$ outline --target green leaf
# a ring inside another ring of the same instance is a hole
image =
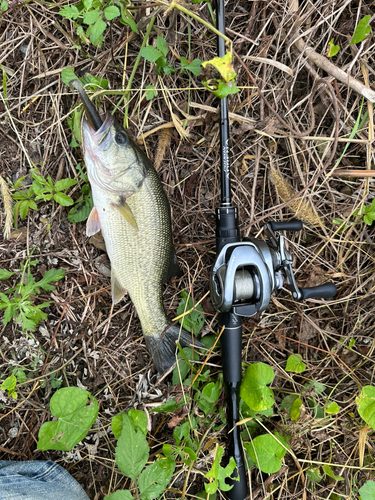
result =
[[[0,9],[2,12],[6,12],[8,9],[8,2],[6,0],[2,0],[4,1],[1,1],[0,5]],[[2,73],[5,74],[5,73],[6,72]],[[5,95],[5,92],[4,93]]]
[[[56,202],[63,206],[70,206],[74,204],[74,203],[73,199],[69,196],[61,192],[56,192],[53,197]]]
[[[24,200],[26,201],[19,202],[19,213],[20,217],[22,220],[25,219],[28,213],[29,209],[29,202],[28,200]]]
[[[365,15],[359,22],[355,29],[355,31],[352,38],[350,42],[350,46],[352,44],[356,44],[362,42],[371,31],[371,26],[368,24],[371,18],[371,16],[369,15]]]
[[[173,436],[175,440],[177,446],[179,446],[182,440],[183,441],[188,442],[189,440],[190,428],[190,424],[189,422],[185,422],[179,426],[176,427],[174,431]]]
[[[293,403],[290,412],[290,416],[293,421],[298,421],[300,417],[301,409],[301,408],[303,404],[301,399],[299,398],[297,398]]]
[[[102,34],[105,30],[107,26],[105,22],[100,18],[96,21],[96,23],[92,25],[91,25],[87,31],[89,35],[91,43],[95,46],[98,46],[103,40]]]
[[[158,36],[157,38],[156,45],[158,50],[165,56],[167,55],[168,51],[168,47],[163,37]]]
[[[120,10],[115,6],[108,6],[104,11],[104,15],[107,20],[110,21],[120,16]]]
[[[40,429],[37,447],[41,451],[50,450],[54,450],[69,451],[86,436],[96,419],[99,411],[99,405],[96,399],[88,391],[75,387],[67,387],[59,390],[53,395],[50,401],[50,407],[51,413],[59,420],[44,423]]]
[[[220,395],[221,389],[219,381],[215,383],[211,382],[206,384],[203,389],[201,393],[199,392],[196,393],[194,399],[197,401],[198,407],[201,410],[207,415],[209,411],[210,411],[217,401]]]
[[[326,386],[320,382],[312,381],[304,385],[304,389],[303,393],[305,394],[308,392],[310,395],[315,394],[317,395],[322,393],[326,390]]]
[[[18,383],[25,383],[27,379],[24,371],[20,369],[18,369],[16,373],[16,376]]]
[[[68,86],[69,86],[69,82],[74,79],[77,79],[77,77],[74,72],[74,68],[69,68],[66,68],[61,71],[61,78],[64,84]]]
[[[117,440],[120,436],[122,431],[123,421],[122,414],[119,414],[112,418],[111,423],[111,428],[114,435]]]
[[[200,75],[202,62],[200,59],[195,59],[189,63],[187,59],[185,57],[181,57],[181,69],[182,71],[187,70],[189,71],[196,76]]]
[[[136,431],[140,430],[145,436],[147,433],[147,429],[148,421],[147,416],[144,411],[134,410],[136,409],[130,409],[128,413],[128,415],[131,419],[133,422]]]
[[[13,275],[16,273],[12,272],[11,272],[5,269],[0,269],[0,280],[4,280],[8,279]]]
[[[279,471],[282,465],[281,459],[285,456],[286,451],[289,447],[284,439],[276,431],[275,435],[269,434],[258,436],[252,440],[252,442],[244,445],[250,457],[261,471],[270,474],[274,473]]]
[[[62,179],[58,181],[55,183],[55,187],[56,191],[62,191],[67,189],[77,184],[77,180],[68,178],[64,179]]]
[[[75,20],[79,17],[80,13],[77,7],[75,6],[65,6],[64,8],[59,11],[59,14],[67,19],[75,19]]]
[[[145,436],[140,430],[136,432],[133,420],[126,414],[122,414],[123,425],[121,434],[117,442],[116,450],[115,454],[116,462],[122,473],[134,480],[135,481],[145,465],[148,459],[149,453],[149,447]]]
[[[92,11],[87,12],[83,20],[84,24],[91,25],[96,23],[99,18],[101,18],[101,12],[96,10],[92,10]]]
[[[146,59],[146,60],[150,62],[154,62],[158,59],[164,55],[157,49],[152,46],[146,46],[141,50],[139,54]]]
[[[13,392],[16,387],[17,383],[17,381],[16,376],[12,374],[12,375],[5,379],[1,385],[1,390],[6,391],[4,390],[8,390],[9,393]]]
[[[205,484],[205,489],[207,493],[212,494],[216,492],[220,486],[220,491],[228,491],[232,489],[233,485],[228,485],[224,480],[231,477],[236,466],[234,459],[231,457],[228,465],[224,469],[220,464],[224,451],[220,446],[217,446],[214,461],[211,469],[204,477],[208,479],[214,479],[214,481],[209,484]]]
[[[158,498],[165,490],[170,481],[175,469],[175,461],[169,457],[155,462],[150,466],[144,469],[141,474],[138,481],[138,485],[140,492],[140,498],[143,500],[152,500]]]
[[[179,304],[177,311],[178,316],[184,313],[193,309],[190,313],[179,319],[179,323],[182,324],[183,328],[189,332],[193,331],[193,335],[197,336],[200,331],[203,327],[205,317],[203,308],[201,304],[197,304],[188,293],[183,290],[180,293],[182,298]]]
[[[232,57],[231,52],[228,51],[224,56],[220,57],[216,57],[211,60],[203,62],[201,67],[206,68],[208,65],[214,67],[218,71],[225,82],[230,82],[236,77],[236,73],[233,68],[232,61]]]
[[[298,399],[298,395],[296,394],[290,394],[284,398],[281,403],[280,408],[281,409],[286,409],[289,414],[289,416],[294,402]]]
[[[369,385],[362,388],[359,398],[356,398],[356,403],[358,406],[358,413],[367,424],[375,430],[375,387]]]
[[[361,500],[374,500],[375,498],[375,483],[373,480],[369,480],[364,483],[364,484],[358,491],[360,495]]]
[[[290,372],[301,373],[306,370],[306,365],[302,362],[302,358],[303,357],[298,354],[296,355],[290,355],[288,358],[285,371]]]
[[[161,413],[170,413],[175,411],[179,409],[184,405],[183,399],[180,403],[176,403],[175,399],[174,398],[170,400],[169,400],[157,407],[150,410],[149,409],[150,412]]]
[[[330,466],[327,464],[326,464],[322,466],[322,467],[325,474],[330,477],[336,481],[344,481],[344,478],[338,475],[335,475],[332,470]]]
[[[328,55],[327,53],[328,57],[332,57],[336,55],[339,51],[340,49],[339,45],[334,45],[334,39],[332,38],[329,42]]]
[[[147,85],[146,88],[147,92],[146,93],[146,100],[149,101],[153,99],[153,98],[157,96],[157,90],[156,90],[154,85]]]
[[[88,217],[93,207],[93,203],[92,194],[90,190],[88,194],[82,194],[78,201],[76,203],[70,210],[68,214],[68,218],[69,222],[73,223],[77,223],[85,221]]]
[[[139,33],[137,26],[134,20],[123,4],[120,5],[121,13],[121,18],[120,22],[123,24],[128,25],[131,29],[131,30],[137,34]]]
[[[333,414],[333,415],[337,414],[340,410],[340,408],[336,402],[331,402],[327,407],[325,411],[328,414]],[[328,405],[328,402],[327,403]]]
[[[117,491],[109,495],[104,497],[104,500],[134,500],[134,498],[129,490],[117,490]]]
[[[263,363],[254,363],[247,368],[244,378],[241,384],[240,395],[241,397],[252,410],[259,411],[265,410],[271,407],[274,403],[274,398],[272,390],[266,386],[273,381],[275,375],[271,367]]]
[[[310,481],[319,483],[322,479],[322,477],[320,474],[320,468],[318,467],[314,468],[311,468],[306,471],[306,475],[307,477]]]
[[[184,380],[187,375],[190,371],[190,367],[183,358],[182,354],[179,351],[178,354],[177,359],[180,360],[176,366],[173,370],[172,380],[172,384],[175,385],[180,384],[180,382]],[[192,349],[187,347],[182,349],[187,359],[191,362],[192,358],[196,361],[199,360],[199,355],[195,352],[193,353]]]
[[[109,84],[108,80],[103,78],[98,78],[88,73],[86,73],[84,77],[81,79],[83,84],[84,85],[88,85],[88,89],[95,91],[99,87],[105,90],[106,89],[108,88],[108,84]]]
[[[58,281],[64,277],[66,272],[65,269],[59,268],[61,269],[51,269],[46,272],[41,280],[36,283],[36,286],[41,288],[46,291],[51,291],[55,290],[55,287],[49,283],[54,282]]]

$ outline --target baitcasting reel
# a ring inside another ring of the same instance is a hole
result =
[[[211,299],[215,308],[218,312],[227,312],[231,310],[236,315],[249,317],[266,309],[270,301],[270,297],[274,290],[279,289],[284,285],[284,275],[295,300],[304,300],[312,298],[332,298],[337,292],[336,286],[331,282],[319,286],[307,288],[298,288],[294,278],[291,255],[285,248],[285,240],[283,236],[277,238],[275,231],[287,230],[292,231],[300,231],[303,227],[301,221],[294,219],[288,222],[272,222],[265,225],[264,230],[268,237],[267,241],[251,238],[246,241],[226,244],[220,251],[211,274],[210,285]]]

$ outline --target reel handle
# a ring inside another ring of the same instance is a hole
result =
[[[298,300],[306,300],[312,298],[329,298],[334,297],[337,293],[337,289],[334,283],[328,282],[318,286],[306,288],[299,288],[299,292],[301,293],[301,298]]]
[[[292,220],[284,222],[270,222],[269,224],[272,230],[275,231],[280,231],[284,230],[289,231],[301,231],[303,227],[303,222],[297,219],[292,219]]]

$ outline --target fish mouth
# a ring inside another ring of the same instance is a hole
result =
[[[99,128],[95,130],[88,119],[84,118],[82,122],[82,133],[84,142],[86,147],[88,146],[93,148],[100,147],[105,150],[109,147],[110,143],[111,134],[109,133],[114,121],[113,116],[107,113],[104,120]]]

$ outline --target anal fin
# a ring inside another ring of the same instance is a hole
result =
[[[117,278],[115,273],[112,268],[111,271],[111,284],[112,298],[113,304],[116,304],[123,298],[127,291],[120,283]]]

